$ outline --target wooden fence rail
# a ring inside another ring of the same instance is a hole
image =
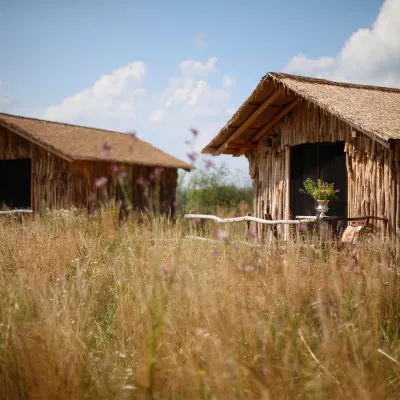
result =
[[[295,225],[307,223],[314,223],[318,217],[313,216],[307,217],[299,217],[295,220],[270,220],[249,216],[238,217],[230,218],[221,218],[213,215],[199,214],[185,214],[183,218],[191,219],[208,220],[212,220],[218,223],[226,223],[243,222],[245,221],[250,222],[254,222],[269,225],[286,224],[290,224]],[[386,222],[388,221],[386,217],[369,216],[349,217],[343,217],[327,216],[320,219],[326,221],[352,221],[369,220],[373,219],[382,221]]]
[[[250,223],[252,222],[258,224],[268,225],[268,228],[275,238],[278,239],[278,234],[276,226],[279,224],[286,225],[295,225],[314,224],[320,222],[325,222],[329,224],[335,223],[352,222],[352,226],[357,221],[362,222],[365,224],[372,220],[384,221],[386,224],[388,220],[384,217],[372,216],[344,217],[326,216],[321,218],[313,216],[306,217],[301,216],[294,220],[274,220],[267,218],[264,219],[250,216],[250,214],[242,217],[226,218],[221,218],[213,215],[199,214],[186,214],[184,217],[190,220],[197,220],[199,223],[200,231],[205,232],[204,225],[205,220],[210,220],[220,224],[230,223],[245,222],[247,223],[244,234],[246,238],[250,231]],[[289,231],[285,229],[283,236],[286,241],[290,236]],[[341,236],[343,232],[339,230],[335,232]],[[190,224],[190,233],[192,233],[192,224]]]
[[[208,220],[212,220],[218,223],[224,223],[245,222],[243,221],[250,222],[254,222],[268,225],[287,224],[291,224],[295,225],[307,223],[315,223],[315,218],[302,219],[298,220],[268,220],[249,216],[230,218],[221,218],[213,215],[193,214],[187,214],[183,217],[190,219],[197,219],[201,220],[203,219]]]

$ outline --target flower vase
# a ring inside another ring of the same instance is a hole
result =
[[[316,208],[317,212],[317,216],[318,216],[321,218],[326,216],[325,212],[326,213],[329,209],[328,206],[329,200],[316,200],[318,206]]]

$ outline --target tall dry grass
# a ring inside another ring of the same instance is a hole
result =
[[[359,268],[350,267],[348,250],[313,240],[279,243],[267,248],[183,240],[183,224],[174,224],[159,220],[117,228],[111,218],[104,216],[100,222],[81,216],[66,219],[47,216],[44,220],[21,223],[6,221],[0,222],[0,399],[129,399],[133,398],[176,399],[327,399],[373,399],[400,398],[399,287],[398,265],[389,244],[370,241],[359,248]]]

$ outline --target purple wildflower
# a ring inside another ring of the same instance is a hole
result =
[[[179,203],[175,200],[172,204],[173,207],[176,208],[178,204]]]
[[[190,152],[192,153],[188,153],[187,155],[189,159],[193,162],[195,162],[197,158],[198,154],[195,152]]]
[[[118,165],[114,164],[112,164],[111,167],[111,171],[114,173],[118,172],[119,168]]]
[[[104,176],[101,177],[97,178],[96,177],[95,183],[96,187],[101,187],[107,184],[108,180],[108,178]]]
[[[190,130],[193,135],[193,136],[197,137],[199,132],[198,131],[198,130],[191,128]]]
[[[142,175],[141,177],[136,180],[136,183],[139,185],[144,185],[146,181],[145,180]]]
[[[150,173],[149,178],[150,181],[154,180],[155,176],[155,174],[154,173]]]
[[[107,142],[106,141],[103,145],[102,149],[102,153],[104,157],[108,157],[111,149],[111,145]]]
[[[211,253],[213,256],[217,256],[219,254],[219,250],[217,248],[213,248],[211,251]]]
[[[185,140],[184,144],[189,145],[192,143],[188,140]]]
[[[205,165],[206,169],[209,169],[214,167],[215,165],[213,161],[209,159],[207,161],[206,159]]]
[[[111,145],[107,142],[106,141],[103,145],[103,150],[106,151],[110,151],[111,149]]]
[[[257,238],[257,236],[256,232],[250,231],[249,230],[248,235],[249,237],[253,238]]]
[[[218,238],[219,239],[226,241],[228,238],[229,237],[228,232],[224,231],[216,230],[218,231],[214,232],[214,236]]]
[[[125,171],[121,171],[118,176],[119,179],[123,179],[127,177],[127,172]]]
[[[91,196],[90,194],[87,198],[87,202],[89,203],[92,202],[95,198],[95,196],[91,194]]]
[[[298,225],[298,231],[301,232],[307,232],[308,230],[308,225],[306,224],[302,224]]]
[[[336,193],[340,193],[340,189],[336,189],[335,192]]]
[[[133,142],[135,142],[139,140],[137,135],[136,132],[133,132],[128,134],[131,136]]]
[[[159,269],[160,274],[164,276],[167,276],[169,272],[168,268],[164,266],[161,266]]]

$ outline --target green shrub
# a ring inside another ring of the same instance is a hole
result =
[[[233,209],[237,209],[239,205],[245,203],[250,210],[252,208],[253,198],[253,189],[251,181],[240,171],[231,171],[226,164],[210,167],[210,163],[205,164],[189,174],[185,174],[181,179],[178,190],[178,202],[182,211],[187,212],[192,211],[197,212],[208,213],[215,212],[220,207]]]

